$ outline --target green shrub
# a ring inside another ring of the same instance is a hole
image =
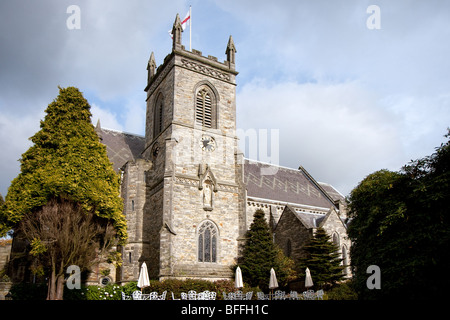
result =
[[[327,292],[328,300],[357,300],[358,296],[352,285],[351,281],[347,281],[338,285]]]
[[[88,286],[85,291],[87,301],[88,300],[121,300],[122,287],[118,285],[114,284],[110,284],[104,287],[93,285],[95,286]]]
[[[11,297],[14,300],[45,300],[47,296],[47,290],[48,292],[47,284],[41,284],[21,283],[17,283],[12,285],[10,289]]]

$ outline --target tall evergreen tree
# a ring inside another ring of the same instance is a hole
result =
[[[303,273],[307,266],[310,270],[314,283],[321,287],[328,284],[333,284],[342,279],[344,266],[341,264],[342,260],[338,251],[339,249],[337,245],[332,242],[330,237],[323,228],[318,228],[313,236],[307,245],[305,245],[304,249],[308,256],[301,262],[301,268]]]
[[[6,209],[2,211],[6,221],[0,230],[4,233],[21,220],[24,214],[44,206],[50,199],[66,196],[72,200],[80,203],[86,211],[93,211],[95,215],[107,219],[111,219],[121,241],[127,238],[125,217],[122,212],[123,204],[119,191],[120,184],[118,175],[114,171],[106,153],[106,148],[100,141],[91,122],[90,106],[79,90],[73,87],[60,88],[59,96],[47,107],[45,119],[41,121],[40,130],[30,139],[34,144],[21,156],[21,172],[12,182],[5,199]]]
[[[22,231],[25,236],[32,235],[28,240],[31,246],[30,253],[36,256],[47,254],[48,259],[42,264],[50,268],[49,285],[49,299],[61,299],[64,273],[86,241],[92,242],[91,250],[96,250],[96,243],[104,247],[111,233],[107,228],[103,231],[87,232],[96,235],[95,239],[91,237],[83,237],[81,233],[81,221],[90,221],[97,225],[83,230],[98,230],[102,226],[113,225],[116,239],[123,244],[127,239],[126,220],[122,212],[123,204],[119,191],[120,185],[119,176],[114,171],[106,153],[106,148],[100,141],[91,122],[90,106],[79,90],[73,87],[60,88],[58,97],[47,107],[45,119],[41,121],[40,130],[31,139],[33,145],[22,155],[20,174],[12,181],[1,213],[0,230],[4,233],[12,228]],[[87,216],[92,214],[95,219],[72,220],[71,216],[81,215]],[[50,212],[54,215],[46,220],[41,217],[44,212]],[[68,221],[80,221],[80,229],[76,228]],[[52,234],[48,234],[50,221],[54,221]],[[72,205],[63,207],[66,200]],[[76,242],[76,239],[93,239],[89,240]],[[53,209],[48,209],[49,203]],[[99,237],[104,239],[99,241]]]
[[[252,286],[258,286],[263,289],[268,288],[271,267],[276,271],[278,283],[282,286],[294,277],[293,264],[292,260],[284,256],[283,252],[274,243],[272,233],[268,224],[266,221],[264,211],[257,209],[254,215],[254,219],[246,235],[246,243],[244,247],[242,256],[239,260],[239,265],[242,271],[244,281],[248,283]]]

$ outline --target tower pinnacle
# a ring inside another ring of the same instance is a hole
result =
[[[179,50],[181,49],[182,41],[181,35],[183,30],[182,29],[181,21],[179,15],[177,13],[175,21],[173,25],[172,31],[173,41],[173,49],[175,50]]]
[[[148,81],[149,83],[151,79],[155,74],[156,68],[156,64],[154,56],[154,53],[152,52],[147,65],[148,75]]]
[[[235,53],[237,52],[232,36],[230,35],[226,50],[227,60],[230,66],[230,68],[233,68],[234,70],[235,62]]]

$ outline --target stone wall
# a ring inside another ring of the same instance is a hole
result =
[[[339,215],[335,210],[331,210],[327,215],[327,217],[321,226],[330,236],[333,242],[338,245],[341,256],[345,265],[350,265],[350,252],[351,242],[348,236],[346,227],[341,220]],[[344,271],[347,277],[351,277],[350,267],[346,267]]]
[[[10,256],[12,244],[12,239],[0,239],[0,271],[4,269],[7,265],[10,259]]]
[[[4,300],[6,295],[7,295],[12,284],[11,282],[7,281],[9,279],[5,278],[2,278],[3,274],[3,271],[6,271],[10,258],[11,249],[12,245],[12,239],[0,239],[0,300]]]

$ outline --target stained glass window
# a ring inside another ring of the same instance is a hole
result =
[[[217,262],[217,238],[218,234],[217,229],[214,224],[210,221],[206,221],[199,226],[198,239],[198,262]]]

